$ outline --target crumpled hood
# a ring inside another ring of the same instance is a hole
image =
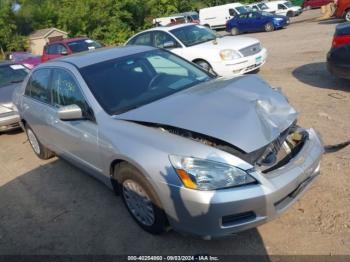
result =
[[[119,119],[152,123],[161,124],[180,128],[192,131],[216,138],[227,142],[235,146],[248,153],[256,150],[268,144],[278,137],[280,133],[290,126],[297,117],[297,112],[289,104],[284,96],[279,92],[274,90],[263,80],[257,76],[252,75],[229,79],[220,78],[201,84],[138,108],[116,116],[115,117]]]
[[[241,36],[223,36],[225,37],[218,38],[214,41],[210,41],[206,42],[193,46],[193,48],[200,48],[203,50],[212,50],[216,52],[221,51],[219,50],[230,49],[238,50],[260,42],[258,40],[254,38]]]

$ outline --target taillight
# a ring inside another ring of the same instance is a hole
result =
[[[338,47],[348,43],[350,43],[350,35],[335,35],[332,42],[332,48]]]

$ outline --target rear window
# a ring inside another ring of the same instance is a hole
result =
[[[103,47],[102,46],[102,45],[96,41],[89,39],[81,39],[83,40],[79,40],[68,42],[67,44],[73,53],[76,53],[91,50],[92,50]]]

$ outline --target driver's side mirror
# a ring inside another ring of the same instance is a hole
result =
[[[61,107],[57,110],[58,118],[63,121],[76,120],[84,119],[83,118],[82,109],[78,106],[74,104],[72,105],[70,105]]]
[[[175,48],[176,47],[176,43],[173,41],[168,41],[163,44],[163,48],[167,49],[171,48]]]

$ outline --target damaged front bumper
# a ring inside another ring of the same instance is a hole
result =
[[[180,190],[179,199],[173,199],[174,208],[176,211],[176,218],[169,216],[169,221],[173,228],[181,232],[197,235],[208,239],[214,237],[225,236],[240,231],[255,227],[276,217],[285,211],[302,196],[305,191],[310,187],[320,172],[320,160],[324,151],[322,142],[317,133],[313,129],[303,130],[309,134],[299,152],[286,164],[270,172],[264,173],[255,170],[250,173],[259,183],[255,185],[250,185],[227,189],[212,191],[201,191],[174,187],[170,190]]]

